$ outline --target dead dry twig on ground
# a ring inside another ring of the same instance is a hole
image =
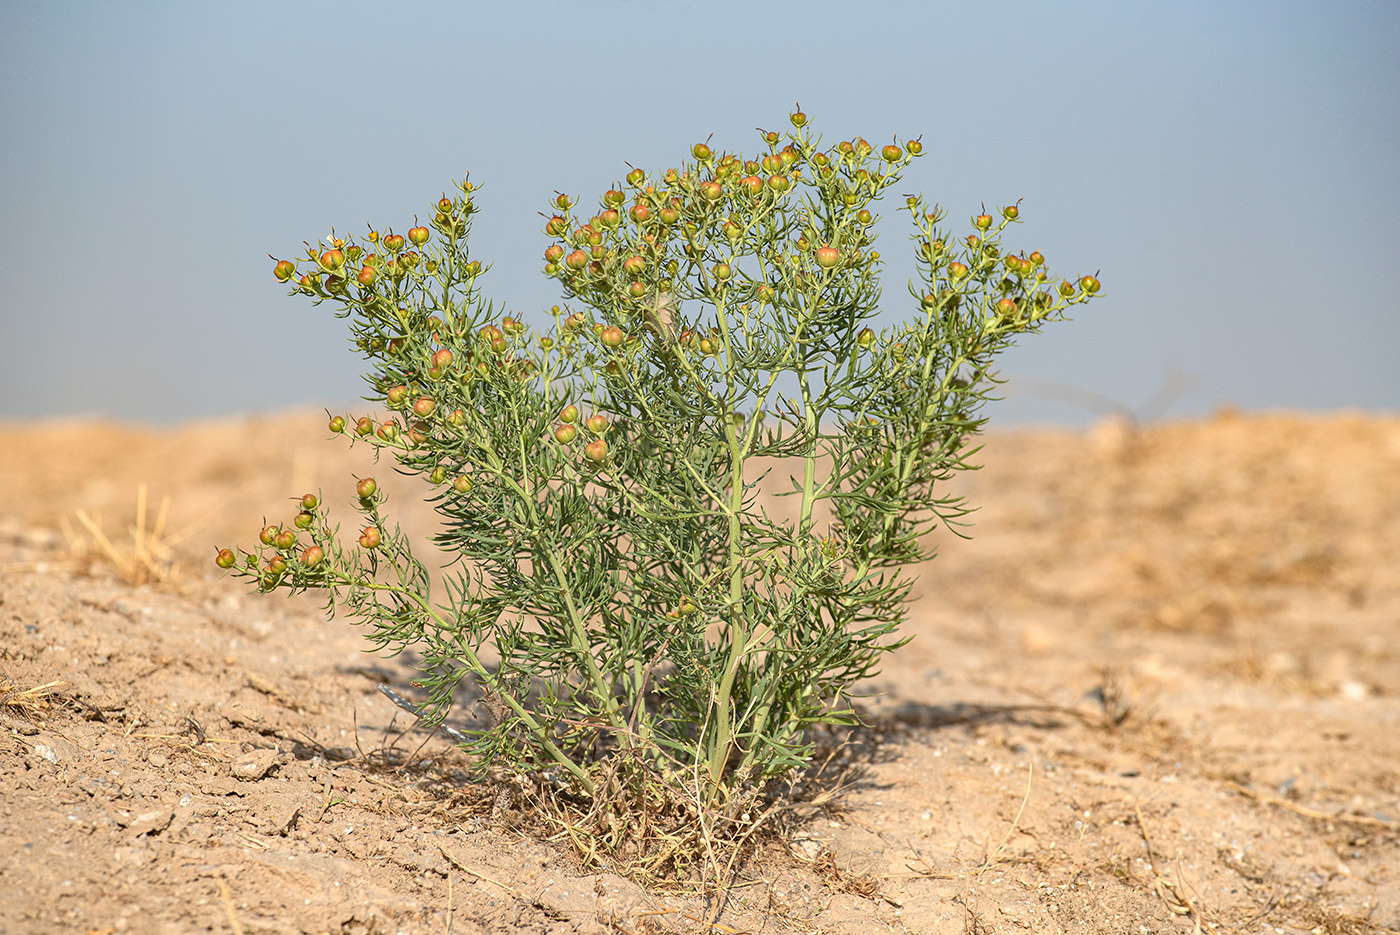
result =
[[[1000,861],[1003,850],[1019,825],[1031,795],[1033,780],[1033,762],[1028,762],[1027,787],[1018,811],[1011,825],[991,855],[985,859],[983,865],[973,872],[979,874],[996,866]]]
[[[224,907],[233,935],[243,935],[244,930],[237,917],[233,899],[225,877],[221,874],[217,879],[221,902]]]
[[[1158,869],[1159,854],[1154,848],[1140,805],[1135,802],[1134,812],[1139,832],[1147,852],[1148,865],[1154,877],[1153,890],[1173,914],[1189,916],[1193,922],[1193,935],[1200,935],[1203,929],[1213,932],[1217,931],[1217,927],[1205,919],[1201,907],[1185,892],[1183,887],[1174,882]]]
[[[1329,821],[1371,828],[1400,832],[1400,821],[1382,819],[1343,813],[1326,812],[1299,805],[1283,798],[1251,789],[1237,782],[1226,780],[1223,784],[1229,789],[1261,803],[1288,810],[1304,817],[1324,821]]]

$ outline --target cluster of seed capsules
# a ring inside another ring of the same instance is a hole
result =
[[[679,237],[681,253],[692,263],[704,263],[702,279],[717,292],[739,275],[729,255],[760,234],[753,221],[787,196],[808,172],[814,184],[834,195],[850,212],[854,225],[844,225],[835,242],[822,242],[814,230],[804,231],[790,245],[793,262],[803,257],[823,272],[877,258],[879,253],[861,254],[859,249],[872,239],[864,230],[875,218],[863,205],[894,180],[893,172],[924,151],[919,140],[884,145],[873,168],[865,166],[875,147],[861,137],[841,142],[827,151],[814,151],[807,137],[800,135],[779,150],[780,134],[769,130],[761,135],[772,151],[754,159],[715,153],[707,143],[696,143],[691,149],[697,171],[669,168],[653,185],[641,169],[632,169],[625,178],[631,194],[612,188],[601,197],[601,211],[582,223],[573,220],[574,199],[560,193],[552,206],[560,212],[547,219],[544,233],[561,240],[545,250],[545,274],[559,279],[571,294],[612,293],[639,301],[672,289],[680,265],[667,243]],[[772,302],[776,294],[773,283],[747,283],[758,302]],[[798,131],[807,125],[807,116],[799,111],[789,115]]]
[[[991,306],[999,319],[1025,322],[1038,320],[1048,314],[1060,298],[1071,304],[1087,300],[1100,290],[1099,280],[1093,275],[1062,281],[1052,290],[1046,259],[1040,251],[1002,254],[997,239],[1002,230],[1019,219],[1019,206],[1014,204],[1000,208],[1002,220],[999,226],[991,214],[983,212],[971,218],[975,232],[965,236],[966,251],[963,255],[971,264],[953,258],[944,238],[934,229],[944,216],[941,207],[921,215],[923,204],[919,197],[909,196],[905,205],[923,232],[923,237],[918,241],[916,257],[927,278],[944,284],[921,297],[921,305],[929,311],[954,310],[961,306],[964,290],[979,280],[990,283],[1000,295]]]
[[[219,549],[214,560],[217,567],[257,578],[260,590],[269,591],[282,584],[302,587],[324,583],[331,553],[336,553],[335,531],[326,525],[321,497],[313,493],[307,493],[296,500],[298,511],[289,524],[265,525],[258,534],[259,546],[256,552],[237,552],[228,548]],[[357,478],[356,493],[362,510],[373,519],[377,515],[374,509],[381,497],[379,485],[374,477]],[[358,532],[358,546],[367,552],[378,550],[383,542],[383,530],[373,521]]]
[[[257,576],[261,590],[270,590],[291,578],[305,581],[307,575],[320,575],[326,560],[326,552],[322,544],[330,539],[332,531],[317,525],[322,519],[319,513],[321,502],[319,495],[307,492],[297,502],[299,511],[293,519],[290,528],[284,525],[265,525],[259,535],[260,548],[257,553],[242,553],[243,570],[245,574]],[[220,548],[214,562],[221,569],[229,570],[239,564],[239,554],[229,548]],[[378,527],[367,527],[361,537],[361,544],[367,548],[377,548],[380,538]],[[368,497],[373,497],[377,487],[371,477],[361,482],[362,489],[368,482]],[[302,542],[302,535],[310,536],[311,542]]]
[[[295,281],[296,292],[323,298],[347,298],[354,283],[360,287],[362,297],[369,294],[382,277],[397,282],[416,274],[438,273],[438,261],[419,252],[429,241],[431,232],[428,226],[416,225],[403,234],[370,230],[365,238],[371,243],[370,249],[349,239],[332,236],[326,240],[325,251],[308,245],[306,256],[313,268],[303,272],[293,260],[275,260],[274,275],[281,282]],[[461,186],[464,198],[455,201],[444,194],[436,204],[432,227],[454,242],[466,235],[469,218],[479,209],[469,197],[475,186],[465,180]],[[464,263],[461,273],[470,279],[482,274],[483,268],[479,260]]]

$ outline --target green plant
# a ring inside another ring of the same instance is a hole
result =
[[[358,545],[342,540],[317,496],[300,497],[295,524],[268,528],[256,550],[217,558],[263,590],[320,590],[366,624],[378,648],[418,650],[434,716],[442,717],[463,678],[478,682],[496,719],[467,733],[476,762],[551,773],[587,799],[622,772],[685,793],[697,806],[734,819],[757,789],[808,762],[813,726],[853,722],[848,692],[896,645],[911,580],[905,568],[932,555],[922,537],[939,524],[957,525],[968,507],[937,487],[968,462],[998,352],[1099,290],[1094,277],[1052,281],[1041,253],[1012,253],[1000,240],[1020,209],[977,214],[965,239],[942,228],[943,210],[908,196],[919,268],[912,321],[876,331],[880,268],[871,209],[923,147],[916,141],[877,148],[859,137],[824,149],[800,112],[786,137],[765,132],[766,151],[753,159],[695,144],[692,161],[653,175],[636,168],[590,212],[562,193],[551,202],[544,270],[571,299],[542,331],[500,314],[479,287],[487,268],[467,249],[477,187],[465,180],[434,204],[430,228],[331,240],[273,268],[294,294],[335,303],[370,365],[368,400],[387,407],[388,415],[332,417],[331,432],[392,452],[400,471],[423,477],[444,523],[436,544],[459,560],[436,596],[412,543],[383,515],[384,497],[371,477],[357,483]],[[757,489],[766,476],[785,480],[793,516],[775,516]]]

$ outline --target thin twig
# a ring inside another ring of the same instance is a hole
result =
[[[1400,831],[1400,821],[1387,820],[1349,814],[1324,812],[1302,806],[1285,799],[1251,789],[1233,781],[1225,781],[1224,786],[1262,803],[1286,809],[1302,816],[1319,820],[1332,821],[1368,827]]]
[[[999,862],[1001,853],[1003,849],[1018,826],[1031,794],[1033,775],[1033,762],[1028,762],[1028,773],[1027,788],[1019,809],[1011,825],[1003,838],[991,855],[977,871],[980,872],[991,868]]]
[[[396,693],[385,684],[379,684],[377,689],[397,706],[422,720],[424,716],[421,708]],[[443,723],[432,724],[428,724],[435,730],[440,730],[460,743],[470,743],[471,739],[467,734]]]
[[[1157,858],[1139,803],[1134,803],[1134,810],[1139,830],[1147,852],[1149,868],[1154,876],[1153,890],[1174,914],[1190,916],[1194,924],[1193,935],[1199,935],[1204,921],[1202,912],[1196,904],[1166,876],[1157,867]]]
[[[481,880],[494,884],[514,896],[518,895],[515,890],[503,883],[491,877],[471,869],[450,853],[442,843],[438,842],[439,849],[445,858],[452,865],[462,872]]]
[[[238,920],[230,890],[222,873],[217,879],[221,900],[225,908],[230,925],[234,935],[243,935],[244,930]]]
[[[734,928],[721,923],[705,920],[687,913],[681,913],[684,919],[704,925],[707,929],[720,932],[723,935],[750,935],[749,931]]]

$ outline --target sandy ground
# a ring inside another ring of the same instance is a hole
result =
[[[867,687],[871,728],[848,753],[856,783],[836,805],[806,814],[745,867],[714,932],[1368,933],[1400,929],[1400,418],[1223,414],[1209,421],[991,434],[981,470],[958,481],[980,509],[971,541],[944,536],[941,556],[921,570],[907,645]],[[289,496],[322,486],[332,501],[348,500],[351,472],[390,475],[324,437],[324,414],[300,413],[202,423],[162,432],[91,421],[1,425],[0,472],[0,752],[0,933],[270,933],[701,932],[705,901],[683,890],[646,891],[610,873],[580,873],[566,848],[523,833],[521,816],[466,780],[461,755],[439,736],[427,736],[376,690],[381,682],[414,696],[408,661],[372,656],[347,620],[328,621],[312,600],[254,596],[214,573],[214,544],[251,543],[262,517],[286,514]],[[163,498],[170,503],[149,568],[135,556],[138,489],[147,485],[144,541],[151,542]],[[407,525],[426,535],[432,520],[401,481],[388,489]],[[79,510],[109,538],[116,562],[98,547]]]

